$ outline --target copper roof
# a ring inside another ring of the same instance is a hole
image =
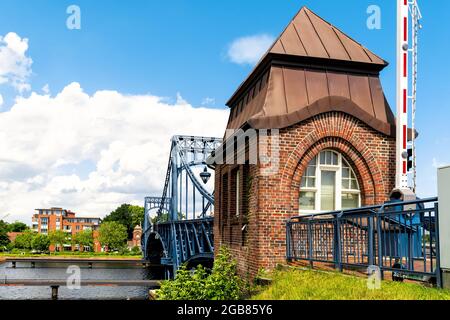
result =
[[[379,72],[388,64],[386,62],[340,31],[305,7],[304,6],[294,18],[227,104],[232,108],[228,125],[228,129],[236,129],[248,125],[257,129],[282,128],[287,127],[321,113],[332,111],[341,111],[352,115],[378,131],[391,136],[395,136],[395,118],[385,98],[379,78]]]
[[[286,54],[298,56],[331,59],[383,65],[387,65],[387,62],[382,59],[317,15],[306,7],[303,7],[292,20],[267,53]]]

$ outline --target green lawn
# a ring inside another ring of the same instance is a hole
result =
[[[341,273],[317,271],[313,270],[291,270],[287,271],[276,271],[271,277],[273,280],[270,286],[261,288],[251,299],[256,300],[450,300],[450,291],[431,288],[427,288],[419,284],[393,282],[389,281],[383,281],[381,285],[381,289],[370,290],[367,286],[367,279],[360,277],[346,275]]]

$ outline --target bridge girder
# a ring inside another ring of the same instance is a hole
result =
[[[204,182],[199,179],[193,169],[199,166],[204,166],[204,171],[209,167],[206,161],[213,151],[221,145],[223,139],[207,137],[183,136],[174,136],[171,141],[171,147],[162,197],[145,197],[145,210],[143,242],[143,252],[146,259],[153,255],[151,245],[158,249],[163,248],[161,263],[173,266],[173,275],[181,264],[196,258],[214,258],[212,209],[214,204],[214,192],[207,189]],[[150,220],[149,211],[157,208],[158,221],[153,225]],[[201,205],[196,202],[196,195],[201,201]],[[162,219],[165,212],[169,215],[164,216],[168,221]],[[198,206],[202,208],[197,210]]]

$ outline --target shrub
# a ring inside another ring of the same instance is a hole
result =
[[[32,244],[31,246],[33,240],[36,235],[34,232],[28,230],[23,233],[18,235],[15,240],[14,243],[15,248],[29,250],[32,248]]]
[[[237,274],[237,270],[236,261],[232,259],[230,252],[226,247],[221,247],[214,263],[212,271],[209,275],[207,270],[200,265],[193,271],[188,270],[185,265],[180,267],[174,280],[168,280],[163,282],[160,289],[157,294],[159,300],[237,300],[242,296],[244,289],[245,283]]]
[[[135,246],[131,248],[130,254],[133,255],[141,255],[142,252],[140,248],[141,247]]]
[[[44,251],[48,251],[50,244],[50,240],[48,236],[43,234],[37,234],[33,239],[31,245],[33,250],[40,251],[40,252]]]

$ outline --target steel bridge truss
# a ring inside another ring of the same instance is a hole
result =
[[[163,223],[159,223],[155,225],[155,234],[158,234],[163,243],[164,251],[164,256],[160,263],[169,265],[173,264],[178,266],[184,263],[189,263],[192,259],[199,260],[211,260],[214,250],[213,243],[213,216],[208,218],[189,220],[182,220]],[[173,262],[172,254],[176,260]]]
[[[144,258],[148,260],[157,260],[162,264],[173,267],[173,275],[182,263],[212,259],[214,253],[213,242],[213,220],[212,216],[214,203],[214,197],[213,186],[208,186],[209,179],[213,175],[212,168],[207,163],[207,159],[222,143],[222,139],[207,137],[181,136],[174,136],[171,141],[171,147],[162,197],[146,197],[145,202],[144,233],[142,238]],[[214,185],[211,181],[209,185]]]

